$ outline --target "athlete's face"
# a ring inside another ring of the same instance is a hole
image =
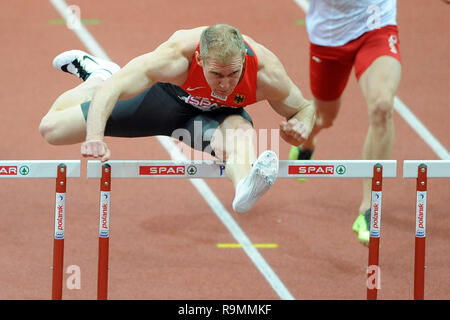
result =
[[[216,60],[212,56],[207,59],[201,59],[198,55],[199,63],[203,68],[204,75],[207,82],[214,93],[221,97],[225,97],[231,94],[237,85],[240,79],[243,69],[243,60],[241,55],[237,54],[225,63],[220,63]]]

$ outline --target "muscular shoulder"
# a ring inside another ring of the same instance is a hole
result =
[[[188,74],[189,66],[194,56],[194,53],[200,39],[201,32],[203,31],[204,27],[187,30],[179,30],[174,33],[164,42],[159,45],[155,50],[135,58],[128,63],[125,69],[132,73],[144,72],[152,82],[160,81],[169,82],[178,85],[182,84],[185,80]]]
[[[189,59],[192,58],[200,40],[201,33],[208,27],[204,26],[202,27],[198,27],[193,29],[179,30],[175,32],[171,35],[167,41],[160,46],[161,47],[173,50],[174,52],[182,55]]]
[[[245,39],[252,47],[258,58],[257,90],[257,100],[266,100],[281,99],[289,94],[290,87],[292,84],[282,63],[276,55],[265,46],[246,36]]]

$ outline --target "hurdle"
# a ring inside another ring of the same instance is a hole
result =
[[[416,178],[416,206],[415,215],[416,219],[415,228],[415,247],[414,270],[414,300],[424,300],[425,278],[425,271],[426,267],[425,262],[426,218],[427,220],[427,186],[429,178],[450,178],[450,160],[405,160],[403,164],[403,178]]]
[[[101,193],[100,198],[100,208],[99,229],[98,272],[97,295],[97,300],[107,300],[108,284],[109,256],[109,251],[110,209],[111,174],[110,165],[105,163],[102,167],[102,171],[100,185],[100,189]]]
[[[379,259],[379,246],[381,218],[382,178],[396,178],[397,160],[335,160],[331,161],[323,160],[280,160],[278,178],[372,178],[372,202],[370,234],[367,289],[367,299],[377,299],[378,281],[374,286],[369,286],[370,279],[378,275]],[[185,179],[226,178],[225,169],[226,164],[221,161],[206,160],[202,161],[138,160],[111,160],[104,164],[96,160],[88,160],[87,167],[87,178],[94,178],[101,179],[100,224],[100,236],[102,231],[102,224],[108,228],[107,237],[109,241],[109,226],[111,191],[111,179],[120,178],[178,178]],[[98,281],[98,299],[107,299],[108,261],[109,242],[108,246],[99,244],[99,254],[103,257],[99,260]],[[107,194],[108,202],[106,208],[102,199],[105,199],[105,181],[108,186]]]
[[[9,160],[7,161],[0,161],[0,178],[56,178],[56,184],[55,210],[54,225],[53,248],[52,283],[52,300],[62,300],[63,267],[64,255],[65,219],[66,209],[66,178],[80,178],[80,160]]]

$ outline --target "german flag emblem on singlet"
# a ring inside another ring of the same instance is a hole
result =
[[[234,103],[238,104],[239,105],[243,104],[244,100],[245,100],[245,96],[240,94],[236,94],[234,98]]]

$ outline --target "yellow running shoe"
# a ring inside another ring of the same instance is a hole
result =
[[[364,212],[365,213],[359,214],[354,223],[352,228],[355,233],[357,233],[358,237],[358,241],[365,246],[368,246],[370,237],[370,226],[371,210],[369,209]]]
[[[314,150],[309,150],[303,149],[300,147],[292,146],[289,155],[289,160],[309,160],[313,159],[312,155],[313,155]],[[299,182],[304,182],[308,180],[305,178],[297,178],[298,183]]]

